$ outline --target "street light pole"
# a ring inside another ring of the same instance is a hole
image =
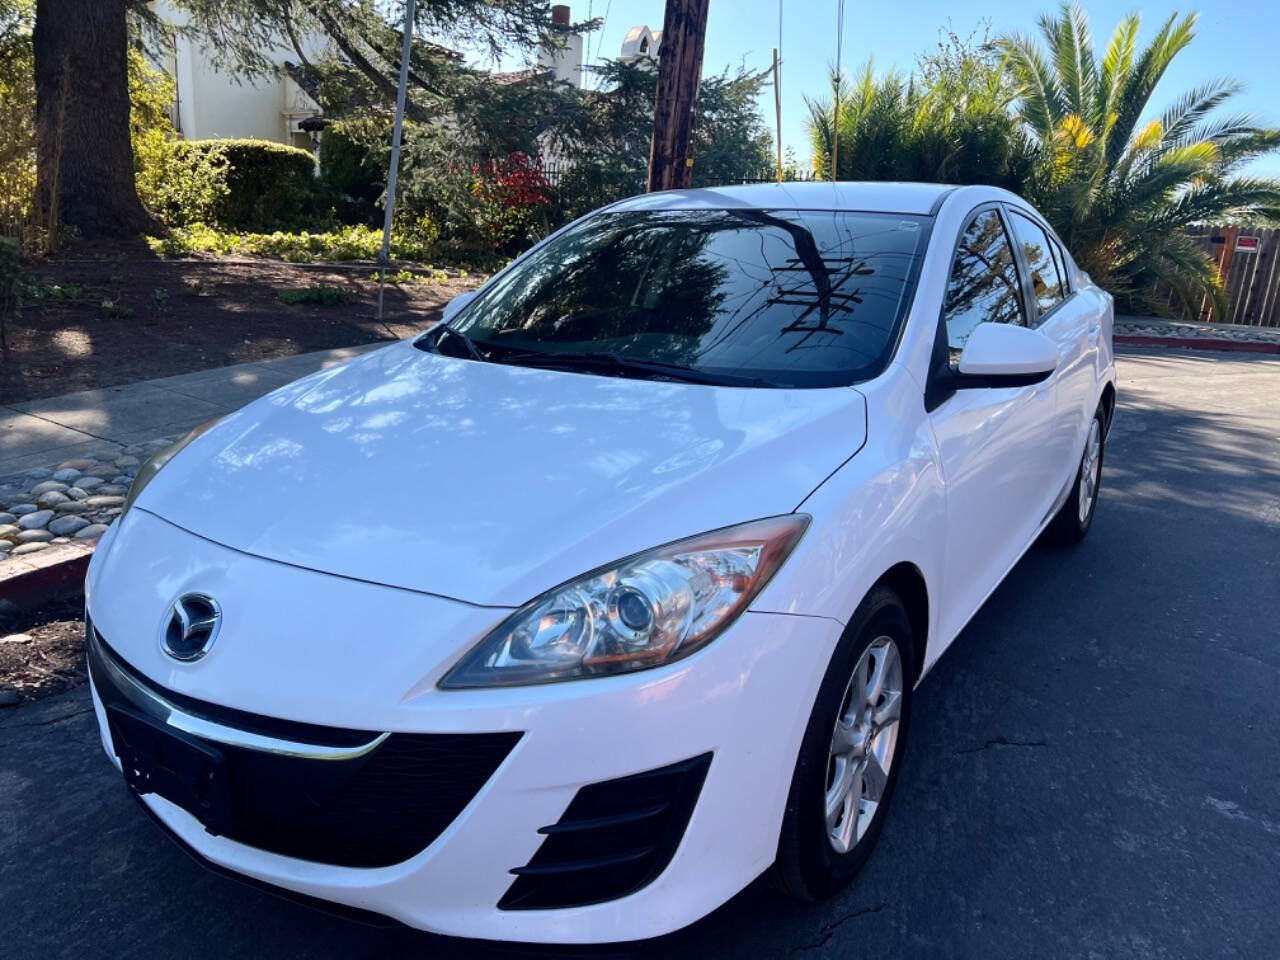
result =
[[[390,246],[402,135],[407,92],[407,86],[413,34],[416,0],[406,0],[403,40],[394,120],[390,167],[387,182],[382,243],[379,258],[379,287],[377,311],[377,320],[383,321],[383,299],[386,269],[390,258]]]

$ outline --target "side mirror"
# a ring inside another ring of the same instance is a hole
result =
[[[950,386],[956,389],[975,387],[1009,387],[1030,385],[1045,380],[1056,369],[1059,357],[1055,344],[1046,336],[1035,330],[1015,325],[985,322],[974,328],[959,358],[958,371],[952,374]]]
[[[479,291],[474,290],[459,294],[450,300],[443,309],[441,321],[446,323],[478,295]]]

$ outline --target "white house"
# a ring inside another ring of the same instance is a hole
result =
[[[316,135],[305,131],[304,122],[321,115],[321,108],[284,69],[286,63],[298,63],[299,52],[283,39],[262,54],[279,68],[274,75],[240,79],[215,66],[213,51],[178,32],[172,50],[158,66],[174,79],[177,92],[171,114],[177,131],[188,140],[226,137],[263,139],[313,149],[317,141]],[[580,33],[569,33],[563,39],[563,44],[553,48],[544,46],[537,54],[537,66],[526,70],[494,74],[495,82],[518,82],[525,77],[551,70],[556,79],[580,88],[582,84],[584,39]],[[298,42],[308,61],[337,55],[324,35],[301,35]],[[185,23],[185,13],[164,0],[157,0],[153,8],[163,22],[177,26]],[[566,30],[571,22],[569,5],[552,6],[552,24]]]
[[[322,113],[319,106],[283,69],[285,62],[298,62],[298,52],[283,42],[263,51],[264,56],[280,68],[275,75],[248,79],[235,77],[215,66],[212,51],[178,32],[164,63],[157,64],[175,81],[176,94],[171,116],[180,135],[191,140],[224,137],[263,139],[313,149],[314,139],[299,124]],[[322,36],[300,36],[299,43],[308,59],[320,59],[329,52],[327,39]],[[162,0],[154,6],[161,21],[177,26],[184,24],[186,14]]]
[[[653,31],[646,25],[638,25],[630,28],[624,38],[618,60],[624,64],[632,64],[642,60],[657,61],[662,34],[661,30]]]

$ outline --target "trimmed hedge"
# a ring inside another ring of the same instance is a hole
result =
[[[212,166],[219,167],[225,162],[225,193],[217,202],[213,219],[221,227],[238,230],[272,230],[287,226],[299,226],[314,222],[320,213],[321,200],[313,156],[306,150],[270,141],[246,139],[213,139],[193,141],[173,141],[172,148],[179,159],[195,159],[190,154],[200,154],[207,158]]]

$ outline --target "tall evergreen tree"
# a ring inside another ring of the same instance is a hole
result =
[[[131,0],[37,0],[33,39],[36,104],[38,200],[44,222],[73,225],[89,236],[121,236],[162,228],[140,203],[134,183],[134,161],[130,142],[128,68],[128,15]]]
[[[129,135],[128,49],[131,28],[156,27],[155,13],[145,0],[37,0],[34,43],[37,113],[39,198],[49,220],[79,228],[87,236],[126,236],[161,228],[138,200]],[[190,18],[183,30],[220,54],[221,67],[253,75],[273,68],[261,52],[284,39],[292,41],[305,62],[298,36],[319,31],[327,35],[349,64],[385,97],[391,95],[399,65],[397,9],[367,0],[173,0]],[[422,0],[417,5],[415,33],[497,51],[532,50],[550,33],[550,4],[544,0]],[[447,115],[459,104],[476,102],[475,72],[464,69],[452,51],[433,43],[416,43],[411,64],[410,114],[423,119]]]

